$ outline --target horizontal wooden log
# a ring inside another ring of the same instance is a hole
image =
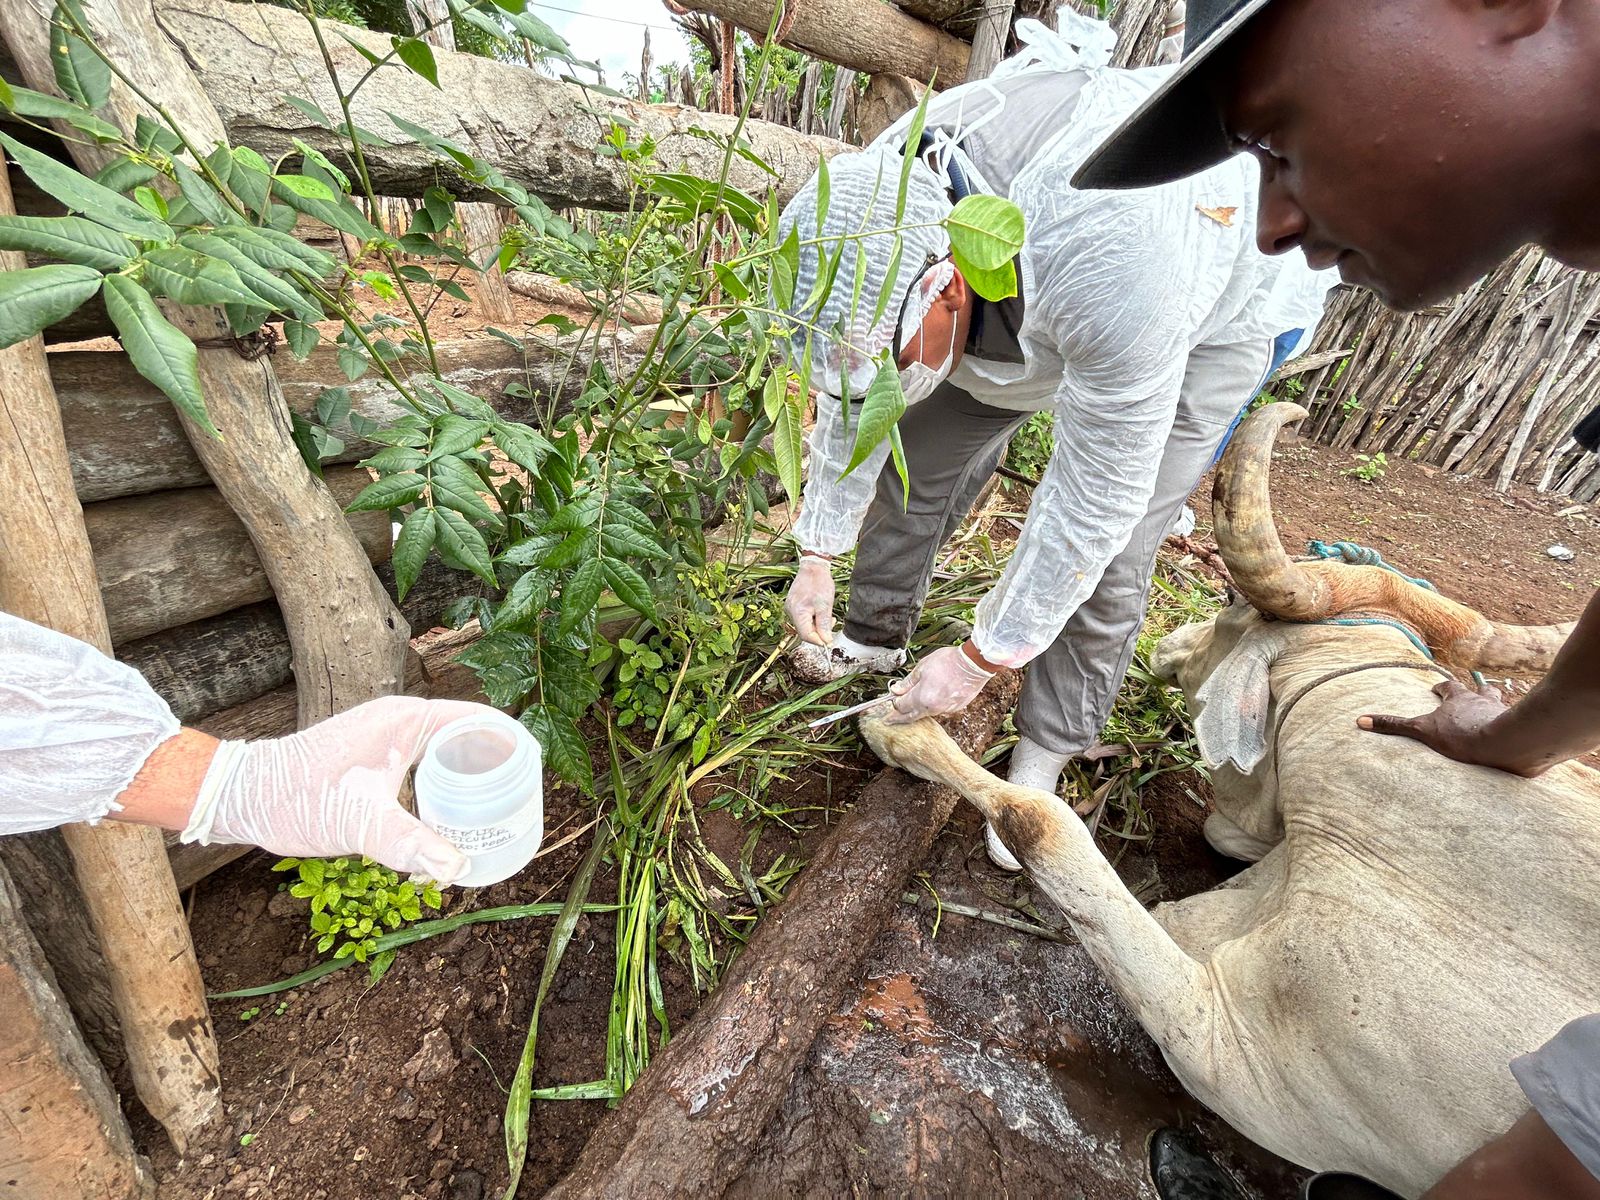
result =
[[[116,657],[139,670],[182,722],[189,724],[264,695],[293,679],[290,644],[277,603],[268,600],[168,629],[119,646]],[[484,590],[475,577],[449,567],[436,557],[430,558],[400,608],[414,636],[438,626],[445,608],[459,597]],[[382,563],[376,571],[392,597],[395,593],[392,563]]]
[[[791,1078],[897,904],[912,871],[923,860],[958,799],[954,791],[892,769],[882,772],[859,796],[853,809],[829,834],[779,906],[765,916],[715,992],[657,1056],[623,1101],[596,1129],[571,1173],[546,1194],[547,1199],[720,1196],[744,1166],[789,1090]],[[1016,698],[1018,676],[1007,671],[962,714],[952,732],[965,751],[974,755],[989,744]]]
[[[650,138],[662,169],[717,178],[723,152],[700,134],[731,135],[736,119],[669,105],[648,105],[581,89],[512,63],[436,49],[439,87],[397,65],[375,73],[352,103],[357,124],[397,140],[394,145],[365,147],[365,161],[377,190],[381,195],[414,196],[442,181],[466,199],[494,199],[481,186],[451,172],[449,161],[406,139],[388,120],[389,111],[447,138],[554,205],[616,210],[627,208],[631,189],[626,164],[595,149],[616,121],[636,140]],[[286,94],[311,100],[332,114],[340,110],[309,26],[302,16],[286,9],[213,0],[164,0],[157,13],[163,27],[197,72],[236,144],[249,145],[270,159],[294,154],[297,136],[328,155],[343,157],[345,144],[285,101]],[[820,159],[848,148],[844,144],[761,122],[748,122],[741,135],[775,175],[735,156],[729,182],[759,197],[772,186],[784,202],[813,174]],[[388,36],[324,20],[322,26],[330,54],[346,84],[363,74],[368,63],[343,39],[347,37],[386,55],[391,49]]]
[[[784,37],[785,45],[848,68],[874,74],[887,73],[907,76],[945,88],[965,81],[971,45],[890,4],[862,3],[858,0],[805,0],[788,5],[794,18]],[[685,0],[685,6],[736,24],[760,40],[766,36],[779,0]]]
[[[273,592],[247,531],[220,494],[214,488],[192,488],[85,505],[84,513],[114,646],[172,627],[268,598]],[[386,561],[391,549],[390,523],[385,512],[351,514],[349,521],[371,562]],[[340,505],[347,504],[372,478],[363,468],[343,467],[328,471],[327,483]]]
[[[48,357],[62,412],[75,486],[83,503],[206,484],[209,480],[165,395],[139,375],[119,351],[58,351]],[[527,387],[534,395],[571,403],[585,386],[593,341],[585,344],[577,367],[571,367],[575,341],[556,342],[534,334],[525,339],[523,352],[493,337],[448,340],[437,345],[441,377],[483,399],[507,416],[524,421],[535,415],[528,401],[505,394],[512,383]],[[334,385],[348,387],[354,412],[387,424],[405,413],[391,387],[375,371],[350,384],[337,365],[337,348],[321,345],[302,363],[281,349],[272,359],[285,399],[293,411],[310,418],[324,389]],[[602,354],[616,353],[629,370],[638,363],[645,333],[633,331],[602,339]],[[346,446],[327,463],[354,462],[376,451],[377,445],[354,437],[345,429]]]
[[[591,294],[574,285],[544,274],[526,271],[511,271],[506,274],[506,282],[512,291],[552,307],[581,311],[597,309],[604,298]],[[659,297],[646,293],[632,293],[624,298],[621,314],[625,320],[640,324],[658,324],[663,318],[663,301]]]

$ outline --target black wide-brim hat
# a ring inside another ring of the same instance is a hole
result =
[[[1070,184],[1076,189],[1130,189],[1157,186],[1204,171],[1234,154],[1210,88],[1207,68],[1214,63],[1220,50],[1272,0],[1187,0],[1184,52],[1178,69],[1096,149],[1075,174]]]

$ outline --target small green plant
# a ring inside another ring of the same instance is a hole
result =
[[[1372,483],[1385,476],[1388,464],[1385,453],[1380,452],[1374,455],[1356,454],[1358,465],[1347,470],[1343,474],[1357,479],[1365,483]]]
[[[1014,435],[1007,451],[1005,465],[1013,471],[1034,480],[1040,480],[1054,451],[1052,414],[1040,412],[1033,415]]]
[[[310,931],[318,936],[317,947],[320,954],[332,951],[335,958],[354,957],[357,962],[370,963],[376,980],[393,957],[378,954],[376,937],[422,918],[424,907],[437,911],[443,905],[440,889],[430,882],[420,887],[410,881],[401,882],[396,872],[367,858],[340,858],[332,859],[285,858],[273,866],[276,872],[296,871],[298,880],[288,887],[290,894],[310,901]],[[258,1008],[242,1019],[257,1015]]]

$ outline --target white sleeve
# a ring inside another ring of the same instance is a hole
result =
[[[889,438],[880,442],[854,472],[844,476],[854,446],[855,428],[846,428],[843,407],[838,397],[819,392],[817,396],[817,416],[810,440],[810,453],[800,515],[794,526],[794,536],[802,549],[835,557],[854,549],[867,511],[871,503],[882,468],[890,455]]]
[[[0,834],[27,832],[79,821],[94,822],[121,807],[115,802],[157,746],[179,732],[180,726],[170,709],[136,670],[109,657],[84,642],[0,612]]]
[[[1179,222],[1149,193],[1098,193],[1091,220],[1062,204],[1025,255],[1035,328],[1053,341],[1065,365],[1055,400],[1055,450],[1033,498],[1028,519],[1002,577],[977,608],[973,641],[987,660],[1019,667],[1045,650],[1096,586],[1109,562],[1125,547],[1154,492],[1159,464],[1178,407],[1197,312],[1205,313],[1226,282],[1210,264],[1216,257],[1198,253],[1186,232],[1194,221]]]

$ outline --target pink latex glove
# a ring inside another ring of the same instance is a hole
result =
[[[785,611],[790,623],[802,641],[821,646],[832,645],[834,618],[835,586],[829,560],[805,553],[800,560],[796,575],[785,601]]]
[[[221,742],[208,770],[181,840],[189,842],[257,845],[281,856],[326,857],[362,854],[399,872],[420,875],[447,885],[467,872],[469,861],[454,846],[401,807],[396,798],[401,784],[435,732],[452,721],[481,713],[485,706],[469,702],[397,696],[367,702],[293,735],[254,742]]]
[[[889,690],[895,698],[893,709],[885,719],[888,724],[909,723],[923,718],[963,711],[995,675],[974,662],[960,647],[944,647],[923,658],[908,676],[891,684]]]

